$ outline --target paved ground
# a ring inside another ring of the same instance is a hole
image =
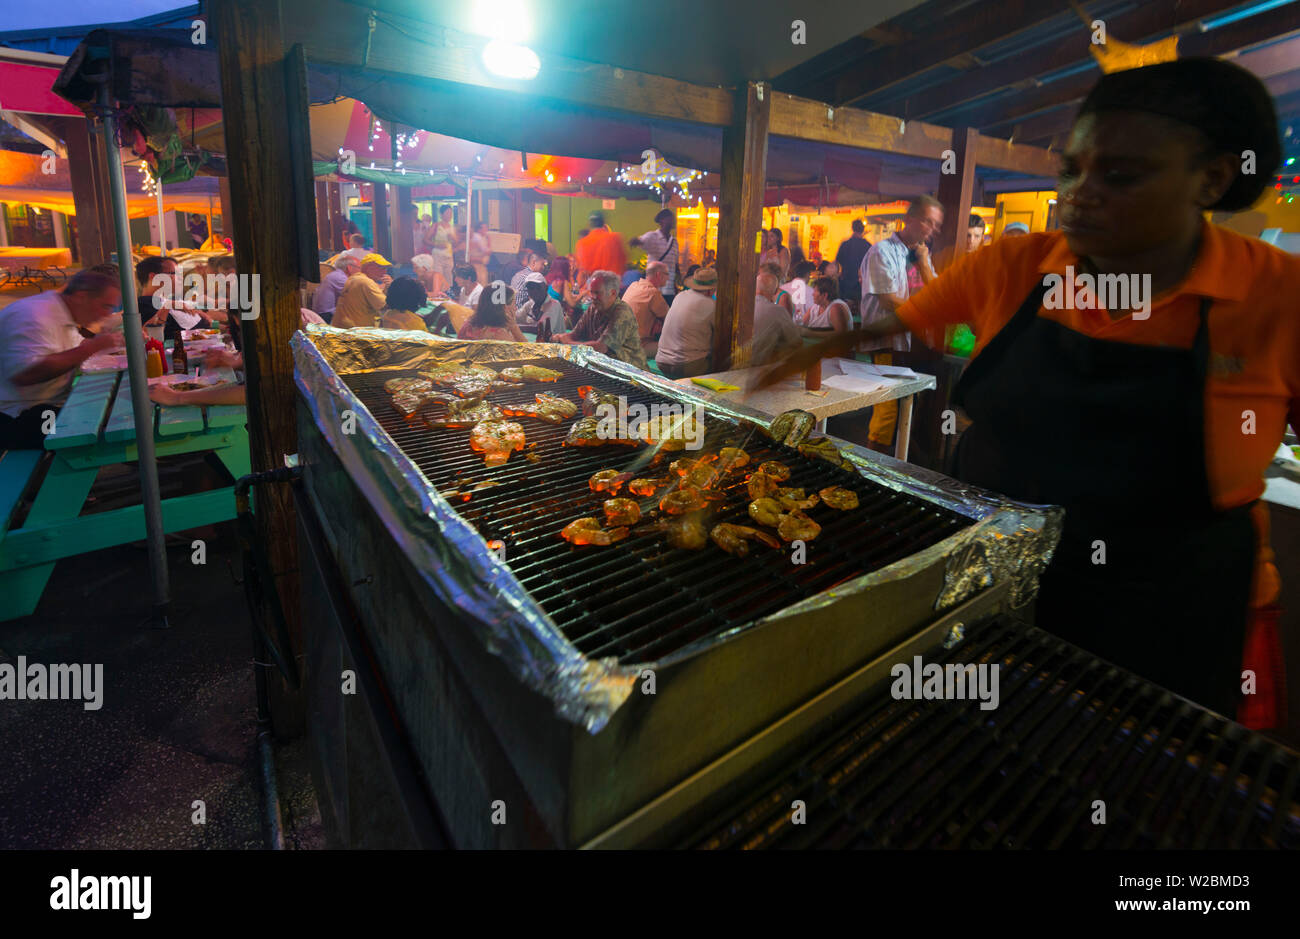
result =
[[[103,663],[105,688],[102,709],[86,712],[80,702],[0,701],[0,751],[5,757],[0,779],[0,848],[261,848],[263,840],[255,741],[255,705],[250,630],[242,589],[234,584],[229,564],[238,571],[239,559],[233,522],[191,534],[168,552],[175,609],[170,631],[141,628],[149,603],[147,552],[142,547],[123,546],[59,562],[35,616],[0,624],[0,662],[15,663],[18,656],[45,663]],[[282,808],[288,845],[297,849],[325,846],[303,744],[277,747]],[[122,468],[97,480],[95,511],[139,500],[134,468]],[[159,467],[164,491],[189,491],[212,470],[192,459]],[[207,541],[207,564],[191,564],[190,538]],[[194,801],[205,802],[207,824],[193,824]]]

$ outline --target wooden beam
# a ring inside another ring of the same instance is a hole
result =
[[[736,119],[723,131],[720,191],[717,266],[718,279],[711,370],[720,371],[747,366],[752,339],[757,269],[756,234],[761,226],[766,173],[767,141],[773,96],[770,85],[750,83],[737,90],[733,113]]]
[[[1019,35],[1046,21],[1062,15],[1073,16],[1060,0],[1002,0],[994,4],[977,4],[939,24],[936,29],[912,42],[890,47],[860,60],[848,63],[834,82],[834,90],[828,96],[836,106],[847,105],[868,95],[873,95],[894,87],[920,72],[994,42]]]
[[[343,244],[342,237],[346,219],[344,215],[342,206],[341,183],[335,182],[327,183],[329,195],[330,233],[329,250],[336,253],[342,250],[346,250],[348,246]]]
[[[86,268],[109,261],[112,252],[104,225],[109,217],[101,215],[102,205],[97,188],[104,190],[106,181],[97,176],[98,165],[93,158],[94,150],[87,119],[71,117],[51,118],[58,123],[58,128],[67,146],[70,176],[76,217],[77,243],[80,264]]]
[[[972,128],[962,128],[954,131],[954,173],[941,173],[937,195],[944,212],[944,222],[937,239],[936,256],[947,249],[952,248],[952,259],[950,263],[954,263],[966,253],[966,233],[974,192],[976,159],[978,151],[979,132]]]
[[[1088,48],[1092,35],[1078,21],[1076,37],[1045,43],[981,68],[975,72],[955,76],[900,99],[899,108],[918,119],[945,111],[999,89],[1091,60]],[[1152,0],[1121,16],[1106,21],[1107,34],[1127,42],[1141,43],[1174,30],[1192,28],[1199,19],[1238,5],[1240,0]]]
[[[392,242],[388,199],[387,184],[380,182],[372,183],[372,208],[373,238],[375,251],[391,261],[393,257],[392,252]]]
[[[260,316],[241,321],[246,370],[251,464],[255,472],[283,468],[286,456],[297,452],[294,364],[289,341],[299,324],[298,244],[294,190],[286,182],[295,171],[287,128],[308,126],[307,109],[289,110],[279,5],[258,0],[212,0],[210,11],[218,38],[231,202],[223,222],[234,240],[239,276],[259,276]],[[296,654],[303,648],[299,596],[296,519],[288,486],[267,484],[256,489],[256,534],[266,548]],[[279,681],[272,681],[274,716],[280,734],[301,730],[303,712]]]
[[[330,214],[328,183],[318,180],[315,184],[315,204],[318,242],[324,251],[333,247],[334,243]]]
[[[826,104],[776,92],[772,97],[769,133],[773,135],[901,154],[940,161],[953,144],[953,133],[950,129],[918,121],[904,121],[900,118],[852,108],[831,108]],[[975,160],[978,166],[1039,175],[1055,175],[1056,157],[1044,150],[980,136]]]
[[[480,62],[480,40],[445,27],[387,12],[377,13],[372,33],[369,8],[341,0],[282,0],[286,44],[303,43],[308,61],[316,65],[359,67],[508,91],[531,97],[549,98],[581,106],[620,110],[654,117],[724,126],[730,121],[731,98],[728,91],[615,67],[550,55],[542,48],[542,69],[533,81],[512,81],[489,74]]]
[[[395,205],[393,214],[396,220],[393,238],[394,263],[407,264],[415,253],[414,227],[417,217],[409,186],[395,186],[390,187]]]

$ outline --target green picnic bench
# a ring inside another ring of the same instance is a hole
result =
[[[56,419],[54,432],[46,437],[44,450],[10,450],[0,456],[0,622],[33,613],[57,560],[143,539],[147,537],[142,504],[81,516],[81,511],[100,468],[138,459],[137,433],[131,403],[129,375],[118,370],[82,374],[75,379],[69,398]],[[236,480],[251,471],[243,406],[155,407],[152,430],[157,457],[211,450]],[[164,531],[178,532],[235,518],[234,487],[229,487],[161,500]],[[48,459],[48,466],[21,527],[11,528],[15,510],[40,475],[39,468]],[[233,381],[235,374],[226,368],[220,376]]]

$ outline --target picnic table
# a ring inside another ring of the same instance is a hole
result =
[[[46,281],[51,288],[58,283],[50,270],[57,271],[60,277],[67,279],[67,269],[72,263],[71,250],[66,248],[32,248],[17,246],[0,246],[0,286],[39,285]]]
[[[100,468],[138,459],[137,433],[132,408],[129,374],[121,370],[82,373],[76,377],[67,402],[57,416],[54,432],[45,438],[45,451],[53,456],[21,528],[8,529],[10,515],[45,454],[36,450],[11,450],[0,455],[0,621],[33,613],[57,560],[143,539],[147,536],[142,504],[84,515],[80,513]],[[236,480],[251,471],[244,406],[154,406],[152,427],[157,457],[212,451]],[[161,500],[164,532],[178,532],[235,518],[234,486]],[[233,370],[209,370],[233,382]]]
[[[890,400],[900,400],[895,454],[897,458],[906,461],[908,453],[914,394],[937,387],[935,376],[917,373],[909,377],[878,376],[879,387],[869,391],[831,387],[825,383],[827,373],[839,368],[839,363],[856,360],[824,359],[822,388],[814,392],[805,390],[803,376],[785,380],[765,389],[745,394],[748,383],[760,369],[748,368],[697,376],[701,379],[713,379],[741,390],[718,393],[695,384],[692,378],[677,379],[678,383],[722,403],[741,403],[774,417],[788,410],[800,409],[811,413],[819,423],[819,429],[824,433],[827,418],[862,409]]]

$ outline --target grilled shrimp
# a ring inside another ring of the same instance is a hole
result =
[[[799,540],[806,541],[817,537],[822,527],[799,510],[782,516],[778,526],[778,532],[782,539],[788,542]]]
[[[707,455],[697,459],[695,458],[681,458],[671,462],[669,468],[671,472],[683,477],[693,470],[708,463],[714,459],[713,455]]]
[[[623,472],[613,469],[603,469],[592,475],[589,480],[589,488],[593,491],[615,493],[634,475],[629,472]]]
[[[784,489],[779,491],[777,498],[783,510],[788,512],[806,510],[816,506],[820,500],[817,494],[804,495],[804,489]]]
[[[696,511],[660,521],[646,530],[656,530],[664,532],[667,541],[675,548],[694,550],[699,550],[708,542],[708,533],[703,522],[703,513]]]
[[[780,542],[774,537],[755,528],[727,523],[721,523],[714,526],[710,533],[710,537],[716,545],[729,553],[742,557],[749,553],[749,540],[757,540],[773,548],[780,548]]]
[[[716,484],[721,476],[718,469],[707,464],[699,463],[683,476],[683,484],[703,489],[709,488]]]
[[[767,497],[762,497],[751,502],[748,507],[748,512],[751,518],[757,523],[771,527],[777,527],[783,515],[781,504],[775,499]]]
[[[628,484],[628,490],[630,494],[645,497],[652,496],[657,490],[671,482],[668,478],[643,478],[632,479]]]
[[[718,466],[724,472],[745,467],[750,461],[750,457],[743,449],[735,447],[722,447],[718,456]]]
[[[565,526],[560,533],[561,537],[575,545],[595,545],[606,546],[624,538],[628,535],[628,528],[622,527],[609,530],[602,529],[599,520],[593,517],[584,517],[576,520]]]
[[[820,496],[827,506],[840,510],[849,510],[859,508],[859,499],[857,493],[852,490],[838,486],[833,486],[821,489]]]
[[[661,510],[672,515],[678,515],[703,509],[707,503],[704,493],[696,487],[682,486],[677,489],[666,494],[659,503]]]
[[[778,481],[784,481],[789,479],[791,475],[791,470],[784,464],[777,461],[767,461],[760,464],[758,468],[759,472],[763,473],[772,477]]]
[[[755,472],[749,478],[747,484],[748,492],[751,499],[757,499],[765,497],[770,497],[776,494],[780,488],[777,479],[763,472]]]
[[[626,526],[635,525],[641,518],[640,508],[634,500],[626,498],[615,498],[604,501],[603,508],[607,524],[613,526]]]

